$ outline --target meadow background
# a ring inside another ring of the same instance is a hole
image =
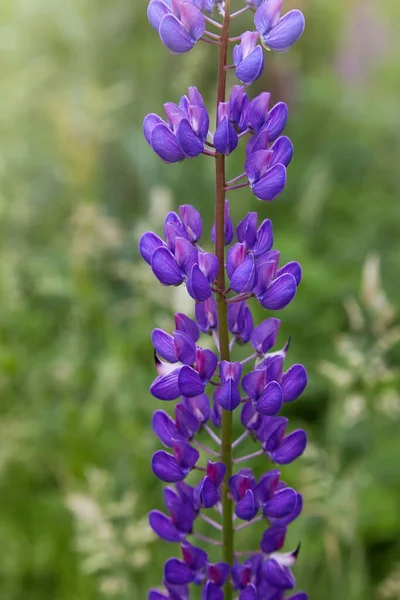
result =
[[[143,600],[149,585],[159,584],[163,561],[172,548],[155,540],[148,530],[146,513],[161,504],[161,487],[150,472],[150,455],[158,446],[150,428],[151,414],[157,404],[147,391],[154,374],[149,331],[156,325],[171,329],[174,308],[191,310],[182,292],[160,288],[137,256],[138,235],[148,228],[160,231],[164,212],[186,202],[203,210],[206,231],[212,227],[213,162],[204,158],[167,168],[151,151],[140,134],[144,114],[161,111],[163,102],[178,99],[188,85],[197,85],[211,107],[215,100],[216,49],[200,44],[188,55],[171,58],[146,20],[146,0],[0,0],[0,60],[2,76],[0,123],[0,594],[1,600]],[[286,191],[275,204],[260,203],[246,190],[231,196],[232,215],[239,220],[247,209],[273,219],[276,244],[285,259],[301,261],[305,276],[295,302],[284,312],[280,342],[292,335],[290,362],[304,362],[311,381],[304,398],[291,407],[292,422],[308,429],[311,444],[304,458],[285,471],[285,478],[305,494],[305,511],[291,530],[289,543],[303,542],[296,577],[312,600],[395,600],[400,598],[400,105],[400,4],[395,0],[286,0],[286,8],[300,7],[307,16],[307,32],[286,56],[267,55],[266,72],[256,87],[291,105],[287,131],[297,148]],[[242,157],[239,151],[229,162],[232,175],[240,172]],[[247,547],[257,544],[255,534],[248,532]]]

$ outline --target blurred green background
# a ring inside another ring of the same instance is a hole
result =
[[[160,232],[165,211],[187,202],[203,210],[206,231],[212,226],[213,164],[205,158],[165,167],[151,151],[141,136],[141,123],[146,112],[160,112],[164,101],[177,100],[189,85],[197,85],[211,107],[215,103],[216,49],[200,44],[190,54],[171,58],[146,20],[146,0],[1,0],[0,223],[0,599],[5,600],[45,600],[145,599],[148,586],[160,583],[163,561],[172,548],[155,540],[147,528],[147,510],[161,506],[161,487],[150,472],[150,455],[158,446],[149,426],[156,403],[147,392],[154,373],[149,332],[156,325],[171,330],[173,310],[192,310],[182,290],[160,288],[137,256],[139,234],[149,228]],[[266,72],[251,93],[270,90],[274,101],[285,100],[291,107],[287,131],[297,148],[286,191],[276,203],[264,205],[243,189],[231,197],[232,214],[237,221],[250,209],[273,219],[276,244],[285,259],[301,261],[305,276],[295,302],[283,312],[280,344],[291,334],[290,362],[304,362],[311,376],[308,391],[289,411],[293,426],[305,426],[311,442],[305,457],[284,471],[285,479],[305,495],[304,515],[291,528],[288,545],[303,541],[296,572],[299,586],[309,591],[311,600],[394,600],[400,598],[400,331],[398,314],[400,293],[400,42],[397,29],[400,5],[394,0],[286,0],[286,10],[296,6],[305,12],[308,26],[302,39],[287,55],[266,55]],[[242,170],[243,155],[240,151],[228,161],[232,177]],[[247,531],[239,543],[252,548],[261,530]],[[250,14],[242,19],[251,27]]]

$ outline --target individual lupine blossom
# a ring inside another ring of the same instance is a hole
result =
[[[167,163],[173,163],[196,157],[204,151],[204,144],[207,137],[209,126],[209,116],[202,97],[197,88],[191,87],[188,91],[188,95],[183,96],[178,105],[168,101],[164,106],[167,122],[154,113],[147,115],[143,123],[143,133],[148,143],[163,161]]]
[[[309,600],[305,592],[292,592],[296,584],[292,571],[300,549],[284,547],[288,526],[302,513],[303,496],[281,479],[280,465],[290,464],[302,455],[308,442],[305,430],[292,428],[285,413],[287,405],[300,397],[307,385],[307,373],[303,365],[284,366],[291,343],[278,343],[281,320],[272,315],[256,325],[249,302],[256,302],[269,311],[280,311],[292,303],[302,279],[302,268],[296,260],[281,264],[279,251],[275,249],[272,222],[266,218],[259,224],[256,212],[249,212],[234,229],[228,200],[223,198],[238,188],[248,188],[259,200],[272,201],[283,192],[294,148],[289,138],[282,134],[288,118],[288,108],[282,101],[270,107],[270,93],[264,92],[251,99],[242,85],[234,85],[226,95],[225,75],[220,77],[215,131],[210,130],[209,112],[197,87],[191,87],[178,103],[165,103],[165,120],[152,112],[144,118],[143,133],[149,145],[165,163],[174,163],[204,155],[216,159],[218,173],[216,222],[210,234],[216,253],[208,251],[208,240],[202,242],[203,224],[199,211],[188,203],[180,206],[178,212],[169,212],[165,218],[163,237],[153,231],[142,234],[138,250],[162,286],[185,286],[194,303],[194,317],[179,313],[175,314],[175,324],[169,331],[156,327],[150,335],[154,351],[155,377],[149,392],[164,404],[153,413],[152,428],[161,445],[150,460],[154,475],[164,483],[164,510],[151,510],[148,523],[161,540],[179,546],[174,556],[165,562],[161,588],[149,590],[148,600],[189,600],[191,585],[199,586],[202,600],[223,600],[227,598],[237,600]],[[147,17],[165,45],[174,55],[189,51],[200,41],[219,47],[223,67],[233,71],[242,84],[250,87],[264,72],[264,48],[285,52],[303,34],[305,17],[296,9],[282,15],[283,0],[243,0],[243,6],[231,18],[253,10],[255,31],[248,30],[234,38],[229,38],[229,20],[224,14],[230,3],[223,0],[150,0]],[[235,546],[232,552],[219,536],[259,523],[259,546],[248,553]],[[220,155],[229,156],[244,144],[243,172],[227,182]],[[229,441],[226,453],[227,430],[222,426],[228,415],[237,413],[243,432],[235,441]],[[273,468],[256,478],[248,462],[260,456]],[[243,456],[239,449],[246,437],[258,447],[251,455]],[[219,538],[203,537],[200,523],[206,521]],[[235,347],[248,345],[248,358],[235,358]],[[232,66],[226,62],[226,45],[232,42]],[[226,525],[232,502],[235,519]],[[213,19],[213,14],[223,16],[225,27]],[[225,563],[215,548],[226,550]],[[217,33],[206,30],[216,26]],[[225,288],[221,273],[224,266]],[[208,435],[210,447],[204,443]]]
[[[186,0],[151,0],[148,6],[148,18],[154,29],[158,32],[162,42],[174,54],[184,53],[192,49],[193,47],[203,35],[205,30],[205,19],[200,9],[193,3]]]
[[[235,46],[233,50],[233,58],[236,69],[236,76],[241,82],[249,86],[257,80],[262,74],[264,70],[264,56],[263,51],[260,45],[258,45],[259,37],[259,32],[246,31],[241,36],[241,40],[240,44]]]

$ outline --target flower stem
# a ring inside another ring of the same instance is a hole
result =
[[[223,409],[222,420],[221,458],[226,467],[225,482],[222,493],[222,559],[232,566],[234,561],[233,542],[234,535],[233,526],[233,510],[232,501],[228,494],[228,481],[232,473],[232,413]],[[217,287],[221,290],[225,290],[225,273],[224,269],[225,261],[224,218],[225,200],[225,158],[223,154],[217,153],[216,160],[216,193],[215,216],[216,230],[215,253],[219,262],[219,268],[217,278]],[[221,43],[219,55],[217,103],[217,115],[219,103],[225,101],[227,72],[226,67],[227,63],[230,27],[230,0],[226,0],[225,7],[225,13],[221,35]],[[219,337],[220,359],[230,361],[228,321],[227,320],[227,307],[225,295],[221,292],[216,294],[219,329]],[[225,586],[225,600],[232,600],[232,587],[229,580]]]

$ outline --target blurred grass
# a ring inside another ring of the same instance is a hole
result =
[[[0,116],[0,507],[0,597],[5,600],[75,600],[144,598],[147,587],[160,582],[163,562],[170,549],[143,534],[139,546],[132,531],[141,531],[147,510],[161,504],[160,487],[150,473],[149,456],[157,445],[150,431],[151,412],[157,404],[146,391],[153,376],[150,330],[155,325],[171,328],[173,308],[191,306],[178,290],[161,290],[137,258],[137,236],[148,227],[160,230],[163,212],[186,201],[203,210],[206,230],[212,227],[213,166],[204,159],[168,167],[158,161],[141,137],[141,121],[148,111],[160,112],[164,101],[177,99],[188,85],[197,84],[211,107],[214,101],[215,49],[199,46],[186,56],[170,57],[145,19],[146,2],[78,0],[2,0],[0,50],[3,85]],[[376,331],[372,325],[383,309],[359,300],[366,317],[362,329],[352,326],[345,308],[357,296],[366,257],[373,252],[381,257],[383,284],[395,315],[399,307],[400,153],[400,46],[395,25],[400,16],[396,0],[373,2],[315,0],[287,1],[287,7],[300,6],[307,15],[307,33],[288,55],[267,57],[267,70],[256,91],[271,90],[274,101],[286,100],[292,108],[288,131],[297,149],[285,194],[274,205],[259,203],[245,191],[230,199],[236,221],[249,209],[273,218],[276,243],[285,259],[301,260],[305,275],[298,298],[283,314],[282,340],[292,335],[291,362],[303,361],[310,373],[310,387],[303,400],[291,408],[292,421],[305,425],[311,436],[310,452],[298,467],[285,469],[285,478],[306,493],[305,515],[291,528],[290,541],[304,540],[296,577],[313,599],[399,599],[400,511],[399,344],[381,349],[381,338],[397,328],[398,316]],[[228,161],[233,177],[242,168],[241,152]],[[246,544],[257,544],[255,534],[247,533]],[[381,288],[375,285],[373,297],[381,298]]]

